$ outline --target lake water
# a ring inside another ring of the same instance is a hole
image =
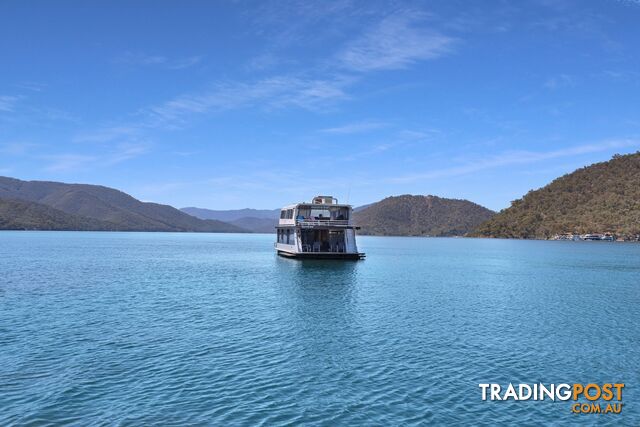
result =
[[[0,232],[0,424],[231,425],[397,425],[538,423],[640,425],[640,244],[416,238],[359,237],[359,246],[368,256],[362,262],[300,261],[279,258],[274,254],[271,235],[50,232]],[[622,415],[572,415],[570,402],[482,402],[478,383],[625,383]]]

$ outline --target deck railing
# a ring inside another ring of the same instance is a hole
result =
[[[345,227],[350,225],[350,220],[338,220],[324,219],[320,220],[314,219],[296,219],[296,224],[302,227],[325,226],[332,226]]]

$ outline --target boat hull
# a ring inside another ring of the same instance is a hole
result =
[[[288,258],[299,259],[321,259],[328,260],[326,259],[339,260],[361,260],[365,258],[365,253],[350,253],[328,252],[290,252],[279,250],[277,252],[280,256]]]

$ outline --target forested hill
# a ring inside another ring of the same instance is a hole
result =
[[[115,229],[115,225],[93,219],[70,214],[39,203],[23,200],[0,199],[0,230],[55,230],[84,231],[88,230],[97,231],[106,231]]]
[[[435,196],[409,195],[401,195],[402,196],[389,197],[354,212],[355,223],[361,227],[360,234],[408,236],[461,236],[473,230],[480,224],[493,216],[495,212],[467,200],[449,199]]]
[[[544,187],[528,193],[522,198],[512,202],[511,206],[480,226],[474,234],[478,236],[512,238],[548,238],[559,233],[596,233],[611,232],[620,236],[635,235],[640,233],[640,152],[627,155],[615,155],[611,160],[582,168],[559,178]]]
[[[64,229],[85,229],[131,231],[180,231],[203,232],[241,232],[246,231],[239,227],[219,221],[198,219],[170,206],[154,203],[142,202],[123,192],[104,186],[41,181],[26,181],[0,176],[0,199],[13,201],[5,202],[4,219],[5,228],[15,227],[22,222],[27,221],[24,228],[35,229],[50,229],[58,224]],[[29,217],[10,216],[22,212]],[[76,223],[77,227],[68,228],[69,224]],[[29,206],[27,202],[39,204]],[[14,201],[25,202],[19,205]],[[43,206],[51,208],[47,210]]]

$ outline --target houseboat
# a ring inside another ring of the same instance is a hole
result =
[[[585,234],[582,236],[582,240],[589,241],[599,241],[603,240],[604,235],[593,233],[588,233],[590,234]]]
[[[365,254],[358,251],[356,243],[356,230],[360,228],[355,226],[352,219],[352,207],[347,204],[339,204],[337,199],[331,196],[317,196],[309,203],[297,203],[282,208],[277,228],[277,240],[274,246],[278,255],[294,258],[333,259],[346,259],[357,260],[365,258]]]

